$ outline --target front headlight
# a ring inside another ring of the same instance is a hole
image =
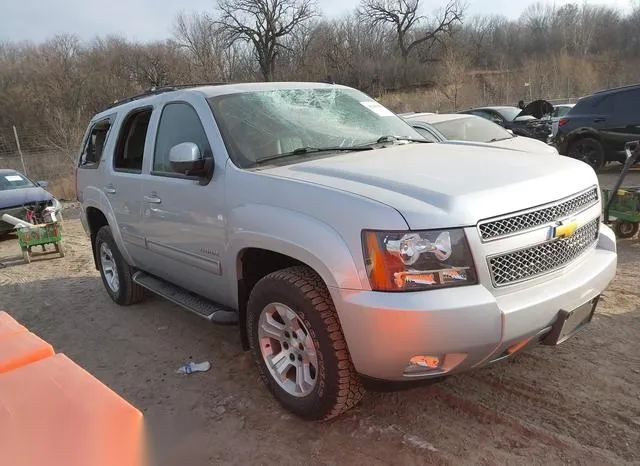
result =
[[[418,291],[446,287],[476,284],[477,280],[474,265],[463,229],[449,229],[411,232],[395,232],[363,231],[363,245],[366,267],[372,289],[376,291]]]
[[[61,202],[60,202],[55,198],[53,198],[52,201],[52,207],[53,207],[55,212],[61,211],[63,207]]]

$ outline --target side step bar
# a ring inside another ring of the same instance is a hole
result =
[[[152,292],[180,306],[213,323],[225,325],[232,325],[238,323],[238,313],[231,309],[218,304],[147,273],[141,271],[137,271],[132,278],[134,282]]]

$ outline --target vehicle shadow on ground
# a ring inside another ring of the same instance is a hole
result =
[[[107,296],[99,276],[52,279],[31,281],[25,274],[20,283],[4,283],[0,273],[0,309],[6,309],[33,332],[44,338],[144,412],[159,452],[164,448],[175,450],[200,438],[198,453],[220,461],[247,461],[259,457],[263,463],[302,461],[309,454],[339,465],[346,451],[375,465],[394,458],[402,463],[455,461],[462,458],[502,463],[512,460],[513,444],[521,450],[516,456],[536,452],[551,461],[563,455],[571,457],[612,452],[610,458],[623,458],[629,461],[640,458],[640,451],[635,438],[637,427],[632,420],[640,415],[636,407],[640,373],[629,369],[640,366],[640,356],[633,349],[640,327],[640,302],[631,303],[617,315],[599,315],[584,332],[557,348],[532,347],[511,361],[453,377],[441,383],[394,393],[370,393],[356,409],[326,424],[307,423],[292,417],[277,404],[260,381],[250,355],[242,351],[237,327],[215,326],[156,296],[131,307],[116,306]],[[212,362],[211,371],[185,376],[174,374],[177,367],[188,360]],[[298,444],[295,457],[286,456],[290,442]],[[243,449],[228,444],[236,438],[243,438]],[[272,447],[266,450],[261,447],[266,438]]]

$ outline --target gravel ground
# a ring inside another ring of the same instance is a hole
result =
[[[10,236],[0,243],[0,305],[36,333],[42,336],[144,412],[154,461],[157,465],[261,464],[474,465],[588,464],[599,465],[640,464],[640,352],[637,348],[640,331],[640,239],[619,241],[619,268],[617,278],[605,294],[594,321],[584,332],[557,348],[533,347],[511,361],[448,379],[442,383],[393,393],[370,393],[357,408],[326,424],[305,423],[283,412],[261,384],[249,355],[242,352],[236,328],[213,326],[157,297],[125,309],[111,302],[92,264],[89,243],[71,209],[65,218],[67,257],[37,259],[30,265],[22,265],[16,240]],[[212,361],[208,372],[182,376],[175,374],[176,368],[188,359]],[[614,173],[603,174],[603,184],[614,183]]]

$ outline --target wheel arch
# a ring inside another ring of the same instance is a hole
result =
[[[236,272],[237,298],[239,318],[239,326],[242,346],[244,350],[249,350],[249,344],[246,323],[248,299],[253,288],[259,280],[273,272],[291,267],[300,266],[306,267],[318,275],[326,287],[328,287],[327,277],[331,277],[331,272],[327,270],[319,271],[318,263],[301,254],[292,254],[290,249],[284,253],[285,248],[271,247],[259,247],[252,246],[241,249],[236,256]]]

